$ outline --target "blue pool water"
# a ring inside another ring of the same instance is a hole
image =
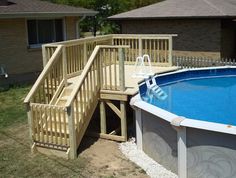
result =
[[[154,97],[147,96],[147,94],[145,93],[141,95],[144,100],[158,107],[180,116],[183,116],[192,119],[194,119],[231,125],[236,125],[236,76],[228,75],[230,76],[217,76],[209,78],[189,79],[190,80],[173,81],[168,84],[160,84],[161,88],[166,92],[168,96],[166,100],[162,101]],[[157,79],[156,79],[158,84],[158,77]]]

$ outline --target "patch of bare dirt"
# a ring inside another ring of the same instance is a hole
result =
[[[80,156],[88,160],[89,170],[90,176],[95,178],[96,177],[119,177],[140,178],[144,178],[148,177],[143,170],[128,160],[124,156],[119,149],[119,143],[112,141],[101,139],[96,140],[93,138],[89,137],[85,137],[82,142],[81,146],[79,150],[79,156]]]

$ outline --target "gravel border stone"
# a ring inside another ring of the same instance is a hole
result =
[[[130,160],[139,166],[152,178],[178,178],[178,176],[165,168],[161,165],[159,164],[148,156],[141,150],[138,149],[135,143],[135,139],[133,138],[129,140],[131,141],[125,142],[120,144],[119,148],[124,155]]]

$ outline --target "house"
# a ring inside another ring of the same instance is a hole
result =
[[[33,80],[41,70],[43,66],[42,61],[42,54],[41,45],[47,43],[75,39],[79,37],[79,31],[78,26],[81,19],[86,16],[95,16],[97,12],[95,11],[82,8],[56,4],[44,1],[36,0],[0,0],[0,65],[4,65],[8,75],[8,81],[11,83],[15,83]]]
[[[109,19],[115,21],[121,25],[121,33],[128,34],[178,34],[178,37],[175,38],[173,44],[174,55],[181,56],[185,56],[206,57],[215,59],[220,58],[236,58],[236,0],[166,0],[155,4],[144,7],[119,14],[109,17]]]

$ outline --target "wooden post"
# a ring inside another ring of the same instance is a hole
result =
[[[34,152],[35,154],[35,146],[33,138],[34,138],[32,130],[33,126],[33,121],[32,114],[30,106],[30,102],[26,103],[25,103],[27,114],[28,121],[29,127],[29,134],[30,146],[32,155]]]
[[[126,142],[127,140],[127,125],[126,110],[126,102],[124,101],[120,101],[121,118],[121,134],[124,138]]]
[[[142,56],[142,39],[143,38],[139,37],[139,56]]]
[[[103,100],[101,100],[100,103],[100,127],[101,133],[106,134],[107,133],[106,122],[106,115],[105,108],[105,104]]]
[[[76,136],[75,126],[74,119],[74,114],[73,109],[74,111],[73,103],[71,106],[67,108],[68,125],[69,127],[69,135],[70,151],[70,156],[69,154],[70,159],[75,159],[77,156],[77,151]]]
[[[47,56],[46,48],[43,44],[42,49],[42,53],[43,63],[43,67],[45,67],[48,61]]]
[[[120,86],[120,90],[123,91],[125,90],[125,72],[124,67],[125,53],[124,48],[119,48],[118,52],[119,54],[119,78]]]
[[[63,70],[63,77],[65,84],[66,87],[67,85],[67,61],[66,48],[67,47],[63,46],[62,51],[62,56]]]
[[[32,129],[32,122],[33,124],[32,119],[32,115],[30,107],[30,103],[28,102],[29,103],[25,103],[27,114],[28,122],[29,126],[29,130],[30,142],[30,146],[34,145],[33,144],[33,140]]]
[[[172,37],[169,37],[169,43],[168,50],[169,48],[168,59],[169,65],[172,66],[172,56],[173,42]]]

